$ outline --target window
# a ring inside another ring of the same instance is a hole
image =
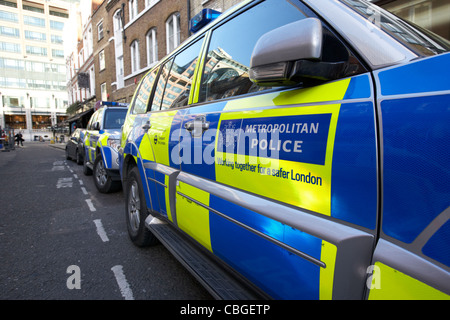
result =
[[[24,61],[15,59],[1,58],[0,59],[0,68],[5,68],[17,70],[25,70]]]
[[[23,15],[24,24],[34,26],[41,27],[45,27],[45,19],[31,16]]]
[[[103,37],[103,21],[99,22],[97,26],[98,36],[98,40],[101,40]]]
[[[107,101],[107,94],[106,87],[106,83],[102,83],[100,86],[101,96],[101,100],[103,101]]]
[[[26,48],[26,53],[29,54],[41,56],[46,56],[47,54],[47,48],[42,47],[30,46],[27,45]]]
[[[250,81],[248,74],[251,55],[255,44],[259,37],[269,31],[286,24],[305,18],[304,14],[287,1],[267,1],[253,8],[250,13],[246,12],[238,16],[228,23],[226,23],[213,31],[205,64],[200,93],[199,102],[220,99],[266,89],[255,85]],[[229,34],[239,34],[239,37],[230,37]],[[253,17],[267,17],[256,19]],[[250,24],[253,28],[247,28]],[[241,31],[246,29],[246,33]]]
[[[9,1],[4,0],[0,0],[0,5],[2,5],[10,7],[17,8],[17,3]]]
[[[39,13],[44,13],[44,9],[42,8],[40,8],[28,5],[23,4],[22,8],[25,10],[26,10]]]
[[[0,26],[0,35],[5,36],[14,37],[18,38],[19,36],[19,29],[17,28],[8,27],[4,26]]]
[[[147,52],[147,64],[150,65],[158,61],[158,49],[156,33],[156,28],[151,28],[148,32],[146,36]]]
[[[100,71],[105,69],[105,57],[104,50],[103,50],[99,52],[99,65]]]
[[[21,49],[20,44],[7,42],[0,42],[0,51],[15,53],[20,53],[21,51]]]
[[[161,0],[145,0],[145,7],[148,8],[146,7],[151,7],[153,6]]]
[[[138,9],[137,5],[138,0],[129,0],[129,17],[130,21],[131,21],[136,18],[136,17],[138,13]]]
[[[130,46],[131,60],[131,71],[132,73],[137,72],[140,68],[139,46],[139,44],[138,40],[134,40],[131,44]]]
[[[125,118],[127,111],[126,109],[109,109],[105,112],[104,125],[104,129],[120,129],[124,123]]]
[[[201,39],[177,55],[172,65],[171,70],[164,93],[164,97],[161,108],[163,110],[169,108],[173,108],[186,106],[188,102],[194,71],[198,61],[198,57],[201,49],[202,41]]]
[[[34,31],[26,30],[25,31],[25,38],[29,40],[44,41],[46,41],[46,34],[44,33]]]
[[[59,58],[64,58],[64,50],[52,49],[52,57]]]
[[[63,44],[63,40],[62,36],[58,35],[56,35],[52,34],[51,37],[51,42],[54,44]]]
[[[59,11],[50,10],[49,13],[51,15],[60,17],[67,18],[69,17],[68,13],[59,12]]]
[[[180,14],[178,13],[173,13],[166,22],[166,34],[167,40],[166,38],[167,48],[167,54],[168,54],[174,50],[180,43]]]
[[[15,13],[8,12],[6,11],[0,10],[0,20],[2,20],[12,22],[18,22],[18,15]]]
[[[168,60],[162,67],[161,65],[161,71],[158,79],[156,85],[154,95],[152,101],[151,107],[151,111],[157,111],[161,109],[161,105],[163,98],[164,90],[168,75],[169,75],[170,69],[172,62],[172,60]]]
[[[64,28],[64,23],[62,22],[51,20],[50,21],[50,28],[56,30],[61,30],[61,32]]]
[[[134,101],[133,108],[133,113],[135,114],[146,113],[147,109],[148,100],[150,96],[154,81],[157,75],[159,69],[155,68],[154,70],[146,75],[141,82],[139,89]]]

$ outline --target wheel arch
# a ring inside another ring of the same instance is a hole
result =
[[[135,158],[130,154],[126,154],[124,160],[123,159],[122,172],[122,184],[125,192],[128,190],[125,190],[127,185],[129,172],[130,172],[133,167],[137,167],[137,164]]]

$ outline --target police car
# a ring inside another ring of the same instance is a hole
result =
[[[450,46],[448,41],[413,26],[367,1],[342,0],[328,1],[267,0],[263,1],[245,1],[197,31],[212,14],[204,10],[192,24],[195,34],[145,75],[138,86],[123,126],[119,159],[126,200],[125,211],[130,238],[138,247],[162,242],[217,298],[236,299],[261,298],[284,299],[449,299],[450,289],[450,220],[450,108]]]
[[[84,150],[84,154],[83,171],[85,175],[93,175],[96,188],[103,193],[107,193],[117,191],[121,186],[118,163],[118,150],[120,142],[120,131],[124,121],[128,108],[125,106],[119,106],[115,104],[103,102],[103,106],[93,113],[84,132],[83,144]]]

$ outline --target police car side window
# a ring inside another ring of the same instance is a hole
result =
[[[151,111],[157,111],[161,109],[161,104],[163,100],[164,89],[166,84],[167,78],[169,74],[171,65],[172,65],[172,59],[168,61],[162,66],[161,67],[161,71],[157,80],[157,81],[153,98],[151,106]]]
[[[93,124],[95,123],[98,116],[99,112],[96,112],[92,115],[87,127],[88,130],[92,130],[93,128]]]
[[[171,108],[183,107],[187,105],[194,73],[198,60],[203,38],[202,38],[176,55],[175,58],[167,62],[163,67],[156,86],[151,108],[151,111],[164,110]]]
[[[171,108],[182,107],[187,105],[191,87],[194,71],[198,61],[202,43],[201,39],[177,55],[172,66],[170,76],[167,83],[162,105],[162,109]]]
[[[141,82],[139,89],[134,101],[133,108],[133,113],[136,114],[147,113],[147,107],[153,85],[155,79],[159,68],[154,68],[156,69],[147,74]]]
[[[267,89],[267,87],[259,87],[253,84],[250,80],[248,74],[251,56],[255,43],[262,35],[271,30],[289,23],[306,18],[306,15],[295,6],[288,1],[272,0],[268,0],[241,14],[220,26],[212,32],[211,39],[205,63],[200,92],[199,102],[221,99]]]

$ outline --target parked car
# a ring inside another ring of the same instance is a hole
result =
[[[80,165],[83,164],[83,157],[84,159],[83,153],[84,155],[83,144],[84,130],[79,128],[77,128],[72,134],[66,144],[65,153],[66,151],[66,159],[70,160],[71,159],[76,161],[76,163]]]
[[[124,122],[127,111],[127,107],[121,106],[107,106],[105,105],[94,112],[89,121],[83,138],[84,154],[83,171],[85,175],[93,175],[95,185],[98,190],[103,193],[115,192],[121,188],[121,182],[119,172],[118,153],[120,133],[121,128]]]
[[[450,42],[410,24],[366,1],[267,0],[263,1],[244,1],[200,30],[145,75],[136,91],[123,126],[119,158],[125,198],[125,213],[130,239],[138,246],[162,243],[217,297],[231,299],[258,297],[278,299],[450,299],[450,77]]]

